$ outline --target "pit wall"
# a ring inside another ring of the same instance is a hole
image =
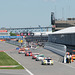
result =
[[[54,43],[50,42],[46,42],[44,45],[44,48],[49,50],[63,57],[65,56],[67,47],[64,45]]]

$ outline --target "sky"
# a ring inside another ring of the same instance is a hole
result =
[[[28,27],[38,27],[38,25],[43,26],[51,26],[51,12],[54,12],[56,20],[57,19],[65,19],[69,17],[74,18],[75,18],[75,0],[0,0],[0,28],[2,27],[11,28],[9,27],[14,28],[19,28],[23,27],[21,28],[25,27],[23,28]]]

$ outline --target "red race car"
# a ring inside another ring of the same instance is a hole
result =
[[[39,55],[39,53],[33,53],[32,55],[32,59],[36,59],[37,55]]]
[[[30,51],[26,51],[25,54],[25,56],[32,56],[32,52]]]

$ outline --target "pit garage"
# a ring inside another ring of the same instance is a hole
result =
[[[45,48],[51,50],[56,53],[64,57],[65,57],[65,55],[67,51],[71,54],[75,53],[75,52],[72,51],[75,50],[75,46],[74,48],[75,44],[75,27],[68,27],[70,28],[66,28],[62,30],[54,32],[50,34],[49,34],[48,38],[48,42],[50,42],[45,44]],[[60,44],[60,45],[59,46],[59,44]],[[64,46],[63,47],[63,45],[64,45]],[[61,48],[61,46],[62,46],[62,47]]]

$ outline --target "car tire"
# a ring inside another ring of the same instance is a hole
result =
[[[51,65],[53,65],[52,63]]]
[[[26,54],[25,55],[26,57]]]
[[[32,57],[32,59],[33,59],[33,58]]]
[[[38,61],[37,58],[36,61]]]

